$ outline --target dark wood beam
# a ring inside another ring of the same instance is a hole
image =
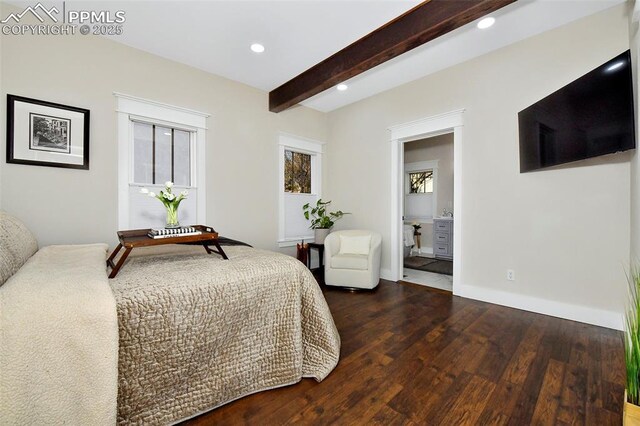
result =
[[[281,112],[294,105],[342,82],[445,34],[516,1],[517,0],[427,0],[307,70],[269,93],[269,109],[273,112]]]

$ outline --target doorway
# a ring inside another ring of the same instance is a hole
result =
[[[402,239],[403,245],[403,280],[414,283],[452,292],[453,258],[452,244],[453,228],[454,165],[453,132],[403,143],[404,148],[403,229]]]
[[[463,229],[464,213],[462,199],[462,150],[463,116],[464,110],[457,110],[447,113],[390,127],[391,137],[391,204],[391,275],[393,280],[398,281],[403,280],[405,244],[403,236],[405,223],[403,219],[405,197],[405,183],[406,177],[404,156],[406,143],[448,134],[453,134],[453,167],[455,171],[453,181],[453,202],[450,210],[455,212],[450,224],[450,228],[452,267],[451,290],[456,294],[456,286],[460,281],[462,262],[462,242],[461,233]],[[438,206],[436,201],[437,211],[432,212],[441,217],[442,209],[447,206]],[[434,256],[438,250],[444,250],[433,244]],[[425,250],[423,254],[427,255],[429,250]],[[447,228],[446,224],[441,226]]]

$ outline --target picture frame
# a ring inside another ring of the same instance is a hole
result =
[[[7,94],[7,163],[89,170],[90,129],[90,110],[46,101]]]

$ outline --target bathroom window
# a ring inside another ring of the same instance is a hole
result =
[[[433,170],[426,170],[422,171],[409,173],[409,177],[410,193],[413,194],[433,193]]]
[[[438,160],[426,161],[405,164],[405,179],[404,214],[405,220],[416,221],[423,223],[431,223],[437,208],[436,202],[437,198]]]

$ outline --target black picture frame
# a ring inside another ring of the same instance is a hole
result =
[[[7,94],[7,117],[6,162],[16,164],[89,170],[90,131],[90,110],[26,97]],[[19,158],[16,153],[16,143],[23,144],[32,150],[34,134],[32,128],[32,116],[45,117],[60,125],[63,130],[64,141],[68,147],[67,153],[60,149],[52,149],[44,150],[57,154],[52,156],[60,158],[60,163],[54,160],[44,161],[26,158]],[[29,113],[27,129],[16,129],[16,115],[15,106],[16,102],[41,106],[59,110],[60,114]],[[81,114],[82,118],[77,119],[83,121],[82,141],[72,140],[73,135],[70,130],[72,126],[72,119],[64,117],[64,111]],[[64,162],[64,156],[71,156],[71,144],[82,147],[83,164],[70,164]],[[16,141],[16,134],[19,130],[21,135]]]

